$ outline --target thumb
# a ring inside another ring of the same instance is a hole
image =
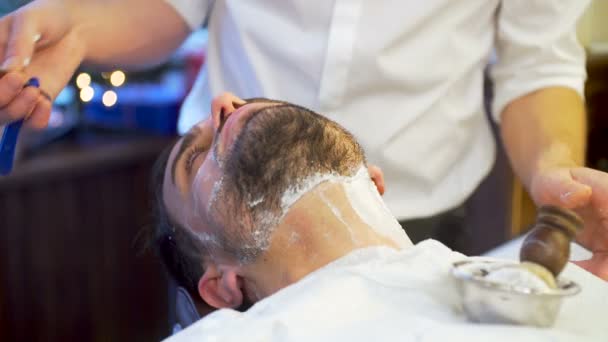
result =
[[[368,172],[379,193],[382,197],[385,191],[385,184],[383,172],[379,167],[371,164],[369,164],[368,167]]]
[[[539,174],[533,182],[532,188],[533,196],[538,205],[551,204],[561,206],[572,209],[585,205],[590,200],[592,189],[587,185],[574,180],[570,174],[569,169],[565,168]]]
[[[36,43],[41,37],[37,30],[35,23],[35,20],[27,20],[27,15],[24,13],[16,12],[12,17],[9,34],[4,57],[0,69],[5,70],[18,70],[24,68],[30,63],[35,46]]]
[[[604,255],[594,255],[592,258],[587,260],[573,261],[571,262],[573,263],[589,272],[602,279],[608,281],[608,258]]]
[[[559,189],[559,199],[561,205],[567,208],[575,208],[580,207],[586,204],[590,199],[592,191],[591,187],[587,185],[577,182],[573,180],[569,179],[564,181],[561,185]]]

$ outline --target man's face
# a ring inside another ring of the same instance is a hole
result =
[[[278,103],[267,100],[256,100],[249,102],[245,102],[229,94],[224,94],[215,99],[213,104],[212,115],[192,128],[187,134],[176,143],[172,150],[166,167],[165,178],[163,184],[164,203],[170,215],[178,224],[191,230],[201,238],[215,236],[219,229],[223,229],[222,225],[212,214],[214,210],[218,193],[222,187],[223,177],[222,162],[234,144],[246,123],[249,119],[261,110]]]
[[[308,177],[320,174],[337,174],[351,177],[364,163],[363,151],[352,135],[339,126],[320,115],[302,107],[284,102],[257,99],[245,102],[233,96],[223,95],[213,101],[211,117],[196,126],[174,146],[167,163],[163,187],[163,202],[170,217],[178,225],[194,233],[202,243],[201,248],[213,249],[215,253],[206,253],[215,258],[223,256],[243,262],[252,261],[268,248],[274,228],[279,224],[289,209],[288,199],[291,193],[301,188]]]

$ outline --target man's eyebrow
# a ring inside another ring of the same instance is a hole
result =
[[[173,159],[173,163],[171,167],[171,176],[174,186],[176,182],[176,171],[178,163],[182,156],[189,148],[194,142],[197,136],[200,131],[199,127],[196,126],[191,130],[182,138],[182,142],[179,149],[176,154],[175,158]]]

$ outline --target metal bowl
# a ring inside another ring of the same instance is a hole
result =
[[[549,327],[553,324],[559,312],[563,298],[574,295],[580,292],[580,287],[576,283],[560,277],[557,281],[557,288],[553,289],[540,290],[489,281],[484,277],[492,271],[504,266],[517,264],[517,262],[492,260],[479,258],[454,263],[451,273],[458,283],[464,311],[471,321],[483,323],[495,323],[529,325],[541,327]]]

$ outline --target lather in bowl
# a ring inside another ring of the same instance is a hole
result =
[[[553,324],[559,312],[563,298],[571,296],[580,292],[580,285],[559,276],[556,289],[539,290],[499,283],[487,280],[485,276],[494,270],[504,266],[517,264],[517,262],[492,260],[479,258],[454,263],[451,273],[458,283],[464,311],[471,321],[483,323],[495,323],[529,325],[541,327],[548,327]]]

